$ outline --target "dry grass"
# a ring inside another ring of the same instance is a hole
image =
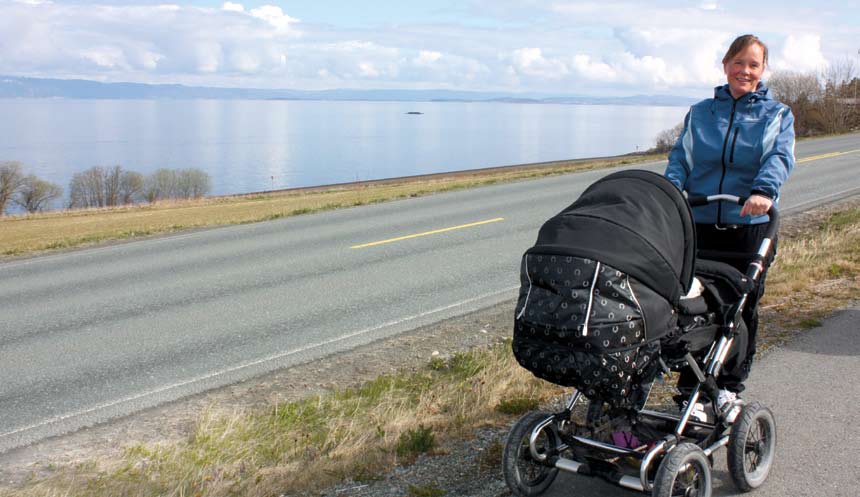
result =
[[[516,364],[506,343],[493,348],[457,355],[448,360],[435,359],[418,372],[384,376],[356,388],[336,391],[295,402],[275,404],[264,410],[219,415],[203,412],[194,431],[185,442],[153,446],[131,446],[121,461],[98,461],[56,470],[54,475],[1,494],[8,497],[113,496],[252,496],[309,493],[334,482],[350,479],[360,481],[372,479],[395,464],[408,463],[417,453],[433,449],[435,441],[468,435],[475,427],[507,421],[512,415],[558,396],[563,389],[536,379]],[[768,293],[763,305],[771,309],[760,333],[762,342],[770,343],[784,338],[782,330],[808,326],[833,309],[856,298],[860,272],[860,208],[837,213],[781,241],[778,263],[773,266],[768,281]],[[434,490],[415,488],[416,495]]]
[[[778,257],[768,276],[766,293],[761,307],[768,312],[768,320],[778,327],[783,328],[798,325],[805,328],[814,327],[824,316],[860,295],[860,208],[855,207],[831,214],[818,225],[811,227],[805,232],[781,241],[778,250]]]
[[[530,398],[540,403],[559,393],[558,388],[544,384],[516,365],[507,345],[458,355],[445,362],[437,361],[416,373],[384,376],[353,389],[341,390],[299,401],[274,405],[264,411],[215,416],[203,412],[195,431],[185,443],[151,447],[136,446],[128,449],[122,462],[103,461],[59,470],[56,475],[3,495],[12,496],[271,496],[312,490],[344,479],[369,480],[396,464],[407,462],[434,446],[432,439],[463,436],[475,427],[496,422],[505,417],[494,408],[509,397]]]
[[[354,184],[328,188],[317,188],[230,197],[215,197],[201,200],[166,202],[148,205],[113,208],[51,212],[32,215],[0,217],[0,256],[16,256],[49,250],[64,249],[108,241],[125,239],[197,228],[264,221],[319,211],[356,206],[522,179],[572,172],[656,159],[656,155],[584,161],[563,161],[527,166],[510,167]]]

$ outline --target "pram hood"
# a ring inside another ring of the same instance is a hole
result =
[[[540,229],[536,244],[530,251],[588,257],[602,261],[634,277],[676,306],[691,285],[695,267],[695,230],[689,205],[683,195],[669,180],[658,174],[642,170],[626,170],[609,175],[591,185],[575,202],[547,221]]]

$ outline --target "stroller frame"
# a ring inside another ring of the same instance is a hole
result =
[[[576,390],[568,400],[564,410],[541,419],[530,413],[519,421],[528,425],[519,430],[515,426],[508,438],[505,450],[506,460],[510,450],[517,451],[513,444],[524,447],[525,435],[528,439],[528,452],[525,457],[535,463],[552,469],[549,481],[542,481],[532,489],[524,491],[512,485],[509,464],[505,462],[505,474],[509,487],[519,495],[538,495],[544,492],[559,471],[599,477],[624,488],[641,492],[651,492],[655,495],[671,495],[675,474],[670,480],[669,489],[659,488],[659,473],[652,479],[657,466],[659,472],[671,453],[686,441],[695,440],[695,447],[684,448],[687,453],[700,451],[706,458],[702,478],[703,495],[709,496],[711,492],[710,468],[713,452],[734,442],[733,438],[743,436],[745,444],[747,433],[737,434],[732,425],[740,421],[746,409],[754,411],[745,418],[769,423],[770,444],[763,473],[751,481],[731,470],[733,480],[744,492],[756,487],[766,479],[772,460],[775,441],[775,427],[772,414],[757,402],[751,404],[738,400],[735,404],[743,409],[732,424],[726,420],[727,413],[716,409],[714,423],[691,419],[697,404],[703,396],[716,407],[718,389],[716,381],[737,335],[737,326],[749,297],[749,291],[745,291],[730,310],[728,323],[720,327],[718,340],[714,341],[704,358],[704,370],[689,351],[682,359],[666,362],[660,357],[661,374],[689,366],[697,381],[680,415],[642,409],[650,389],[644,392],[637,408],[628,412],[636,422],[656,424],[664,428],[659,431],[665,435],[643,449],[623,447],[577,434],[562,433],[569,423],[574,407],[583,395]],[[746,273],[754,288],[764,270],[764,262],[771,251],[779,223],[778,209],[773,205],[768,212],[770,224],[758,251],[749,263]],[[743,205],[747,198],[722,194],[703,197],[688,197],[690,206],[705,205],[712,202],[725,201]],[[619,466],[610,461],[638,461],[638,478],[626,472],[619,471]],[[586,460],[578,461],[561,455],[569,450],[586,451]],[[677,471],[685,470],[691,465],[684,458]],[[549,447],[539,442],[542,437],[550,441]]]

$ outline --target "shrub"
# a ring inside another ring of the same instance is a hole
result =
[[[496,407],[497,411],[504,414],[513,415],[521,414],[536,409],[540,403],[535,399],[520,397],[516,398],[506,399],[501,400]]]
[[[655,147],[649,152],[658,153],[668,153],[675,144],[683,131],[684,127],[683,121],[672,128],[662,131],[657,135]]]
[[[435,447],[435,436],[431,427],[427,427],[423,424],[414,430],[408,430],[400,435],[396,451],[399,456],[404,456],[416,455],[428,452]]]
[[[133,203],[139,199],[142,188],[142,176],[138,173],[124,170],[121,166],[117,165],[112,167],[106,168],[99,166],[95,166],[79,173],[74,174],[70,182],[70,190],[69,207],[74,208],[103,207],[122,205]]]
[[[151,203],[159,200],[199,198],[209,193],[211,189],[211,179],[208,173],[196,168],[178,170],[161,168],[146,178],[143,190],[145,199]]]

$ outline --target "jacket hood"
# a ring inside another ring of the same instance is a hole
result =
[[[753,102],[761,100],[771,100],[768,87],[761,80],[758,84],[756,91],[748,93],[736,100],[741,101],[748,101]],[[728,83],[721,86],[715,87],[714,99],[718,100],[734,100],[730,92]]]

